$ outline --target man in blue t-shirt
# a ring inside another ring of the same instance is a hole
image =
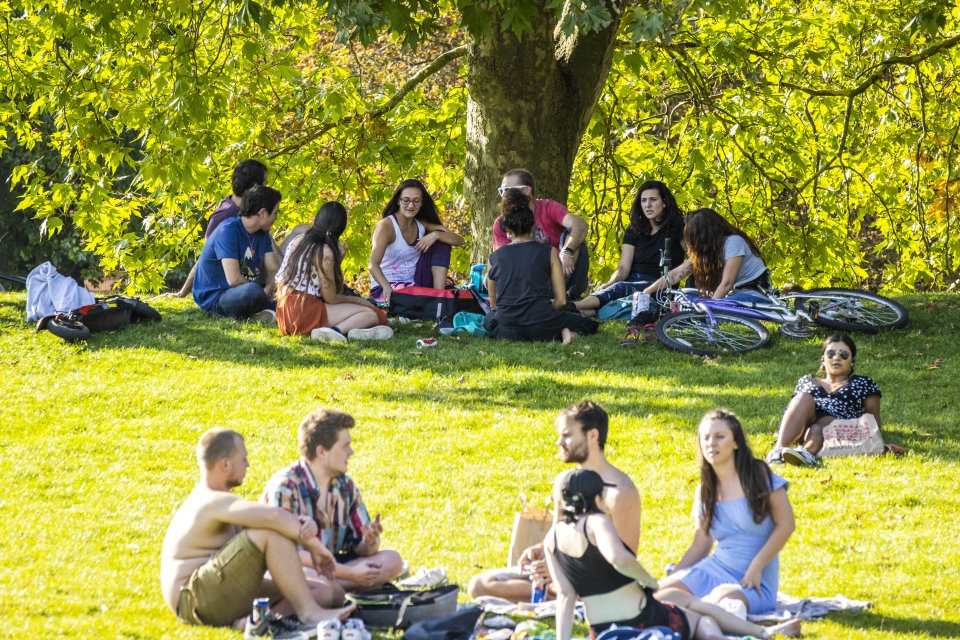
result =
[[[231,180],[232,186],[232,195],[224,197],[209,218],[204,235],[205,240],[208,240],[223,221],[239,216],[239,209],[243,193],[252,186],[267,184],[267,167],[260,161],[253,159],[246,159],[241,161],[234,167]],[[187,297],[192,291],[198,265],[195,263],[178,293],[164,293],[162,297]]]
[[[269,232],[279,213],[280,192],[269,187],[258,185],[247,190],[243,195],[240,207],[240,216],[221,223],[204,247],[197,265],[197,271],[193,289],[194,300],[205,311],[213,315],[244,319],[248,318],[275,323],[275,303],[272,299],[275,286],[275,278],[279,265]],[[264,272],[266,279],[264,288],[257,281]]]

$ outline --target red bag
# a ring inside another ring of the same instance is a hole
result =
[[[389,315],[437,321],[443,318],[452,319],[455,314],[463,311],[481,314],[485,313],[474,295],[469,289],[438,289],[414,286],[394,290],[390,297]]]

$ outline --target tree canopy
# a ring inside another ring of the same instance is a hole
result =
[[[689,1],[634,3],[507,0],[330,2],[324,3],[159,0],[135,5],[114,0],[100,3],[0,2],[3,24],[0,109],[6,152],[18,150],[11,181],[21,197],[19,207],[43,220],[43,233],[56,233],[69,217],[106,270],[122,269],[137,289],[157,289],[167,268],[192,258],[201,241],[201,223],[229,188],[229,171],[244,156],[266,159],[273,184],[283,191],[282,224],[308,221],[324,199],[341,199],[350,209],[348,272],[365,263],[372,225],[396,182],[417,175],[439,196],[446,223],[473,232],[474,257],[485,255],[494,203],[490,188],[508,164],[527,166],[546,177],[544,195],[561,199],[590,222],[595,276],[606,277],[616,263],[630,202],[641,179],[660,178],[669,184],[685,209],[711,205],[757,239],[778,280],[909,289],[954,287],[960,246],[955,200],[960,105],[956,97],[958,11],[951,2]],[[569,123],[557,123],[554,142],[549,127],[563,109],[540,109],[540,121],[524,133],[515,123],[536,120],[538,104],[569,102]],[[476,118],[493,106],[497,115],[481,128]]]

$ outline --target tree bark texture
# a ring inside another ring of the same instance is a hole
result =
[[[513,168],[524,168],[532,173],[536,181],[536,197],[566,202],[573,164],[579,145],[609,72],[619,20],[600,31],[566,37],[556,28],[561,16],[549,10],[545,2],[531,29],[518,41],[512,33],[501,33],[498,24],[483,38],[473,43],[468,60],[468,94],[465,179],[465,197],[471,212],[474,262],[486,261],[492,242],[492,223],[498,214],[499,197],[496,190],[504,173]]]

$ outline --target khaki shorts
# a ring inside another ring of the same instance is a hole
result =
[[[216,554],[194,572],[180,592],[177,607],[177,617],[185,623],[197,625],[228,626],[238,619],[250,613],[253,599],[262,593],[266,564],[263,552],[250,539],[246,531],[242,531]]]

